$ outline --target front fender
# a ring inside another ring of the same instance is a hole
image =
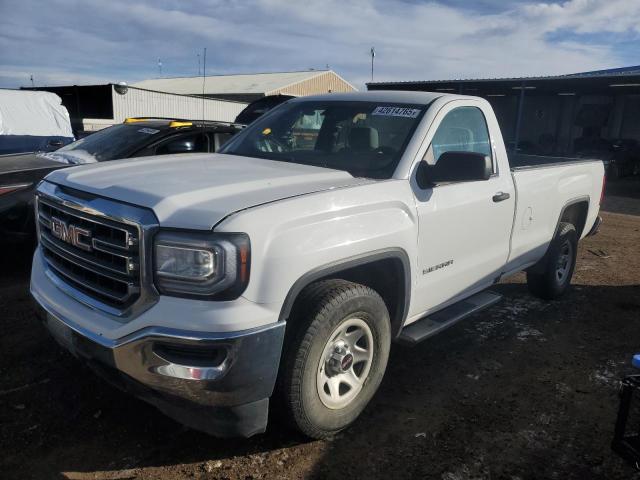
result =
[[[414,200],[408,182],[404,180],[389,180],[306,195],[252,208],[233,215],[216,227],[216,231],[231,231],[248,233],[251,239],[252,253],[251,278],[243,296],[252,302],[284,305],[285,300],[296,283],[302,278],[326,266],[338,265],[347,261],[390,250],[402,251],[409,264],[411,273],[415,271],[418,226]]]

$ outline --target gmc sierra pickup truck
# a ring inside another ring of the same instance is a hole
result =
[[[578,240],[598,230],[604,163],[596,161],[520,157],[511,167],[496,118],[488,102],[480,98],[419,92],[367,92],[294,98],[270,111],[234,137],[219,152],[176,159],[169,156],[116,161],[58,170],[49,174],[36,190],[39,246],[35,252],[30,286],[39,314],[56,340],[102,375],[190,427],[221,436],[257,434],[266,430],[270,400],[302,433],[315,438],[329,437],[353,423],[374,395],[384,375],[392,342],[416,344],[501,298],[486,289],[515,272],[525,270],[531,293],[550,300],[567,291],[574,270]]]

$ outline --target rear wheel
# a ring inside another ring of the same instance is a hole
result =
[[[342,280],[327,280],[313,285],[305,291],[292,316],[294,334],[289,340],[282,371],[281,388],[288,416],[296,428],[311,438],[327,438],[345,428],[355,420],[370,400],[379,386],[386,368],[389,353],[391,337],[389,316],[385,303],[376,292],[365,286]]]
[[[546,255],[541,261],[543,270],[534,270],[527,272],[527,283],[530,291],[535,295],[544,299],[554,299],[560,297],[569,289],[576,262],[577,250],[577,233],[573,224],[562,222],[559,226],[558,232],[552,242]]]

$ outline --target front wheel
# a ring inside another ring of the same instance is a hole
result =
[[[386,368],[390,348],[391,334],[388,310],[383,300],[374,290],[362,285],[342,280],[328,280],[314,284],[305,291],[292,316],[292,323],[295,333],[290,340],[284,359],[281,387],[288,415],[298,429],[313,439],[330,437],[351,424],[367,405],[379,386]]]
[[[577,254],[577,233],[573,224],[562,222],[559,226],[558,231],[551,243],[545,256],[541,261],[543,271],[527,271],[527,282],[530,292],[541,298],[549,300],[557,298],[564,294],[569,288],[575,266]]]

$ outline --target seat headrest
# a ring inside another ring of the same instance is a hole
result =
[[[350,130],[348,139],[350,149],[358,151],[367,151],[379,148],[379,138],[377,129],[370,127],[355,127]]]

